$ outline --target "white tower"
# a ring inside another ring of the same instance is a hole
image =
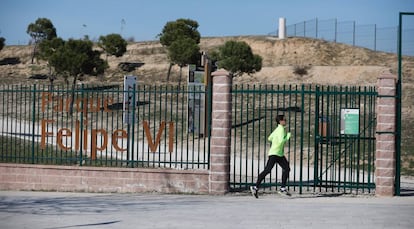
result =
[[[281,39],[285,39],[286,37],[286,19],[284,18],[279,18],[279,28],[278,33],[279,31],[278,38]]]

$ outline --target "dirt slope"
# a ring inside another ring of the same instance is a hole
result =
[[[397,55],[373,51],[363,48],[353,47],[348,45],[333,43],[315,39],[303,38],[291,38],[280,40],[273,37],[255,36],[247,37],[233,37],[201,38],[200,49],[208,52],[229,40],[238,40],[247,42],[252,48],[253,52],[263,57],[263,67],[261,71],[251,76],[246,75],[235,79],[236,83],[252,82],[263,83],[305,83],[328,84],[361,85],[374,84],[378,75],[383,71],[390,70],[395,73],[397,72]],[[124,74],[134,74],[138,76],[140,81],[144,82],[149,79],[161,82],[165,81],[167,71],[169,65],[165,50],[158,41],[132,43],[128,45],[127,53],[121,58],[108,57],[110,67],[105,76],[99,79],[92,77],[87,77],[88,81],[121,82]],[[0,82],[14,83],[17,76],[22,83],[35,83],[27,78],[33,74],[47,74],[47,68],[44,62],[40,61],[31,66],[31,56],[32,46],[6,46],[0,53],[0,60],[9,57],[19,57],[22,63],[17,65],[0,66]],[[118,63],[126,61],[146,63],[132,73],[126,73],[117,68]],[[414,82],[413,78],[414,58],[406,58],[404,62],[404,73],[407,77],[403,82]],[[294,66],[308,66],[308,74],[301,77],[293,73]],[[174,67],[172,81],[178,81],[179,67]]]

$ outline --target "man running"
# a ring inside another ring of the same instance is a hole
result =
[[[251,186],[250,189],[251,192],[254,197],[258,198],[258,189],[261,183],[264,179],[266,175],[270,173],[275,164],[277,163],[281,166],[282,170],[282,181],[281,188],[279,193],[287,195],[290,195],[286,189],[286,184],[290,169],[289,163],[284,155],[284,146],[285,142],[289,140],[291,136],[291,133],[287,133],[285,129],[286,121],[283,115],[277,115],[276,119],[277,125],[276,129],[269,135],[268,139],[271,143],[271,147],[268,153],[268,160],[264,170],[259,174],[257,181],[255,186]]]

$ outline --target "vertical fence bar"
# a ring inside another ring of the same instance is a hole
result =
[[[311,132],[311,126],[312,120],[311,113],[312,101],[312,93],[309,92],[313,89],[310,85],[303,85],[303,94],[304,98],[302,102],[303,108],[302,112],[303,117],[305,117],[304,115],[305,111],[307,113],[307,117],[308,123],[306,127],[307,135],[306,133],[306,138],[302,134],[301,138],[302,142],[305,138],[307,142],[306,163],[307,167],[306,172],[307,175],[306,180],[306,191],[310,190],[310,171],[311,165],[310,167],[311,157],[311,138],[312,134],[313,136],[316,134]],[[305,106],[306,100],[308,105],[307,108]],[[305,152],[301,152],[302,154]],[[302,126],[305,127],[305,125]],[[315,147],[312,148],[315,149]]]
[[[21,84],[17,91],[18,93],[16,96],[16,104],[19,106],[16,106],[16,110],[17,120],[20,124],[19,126],[19,130],[17,130],[17,124],[16,127],[16,133],[23,133],[22,131],[22,127],[24,124],[24,119],[22,119],[22,108],[23,102],[22,98],[24,91],[23,92],[23,87]],[[26,152],[25,154],[24,147],[26,138],[27,137],[23,136],[23,140],[20,140],[23,142],[22,146],[19,147],[19,154],[24,156],[19,156],[19,160],[21,163],[21,161],[25,162]]]
[[[0,130],[3,134],[5,132],[4,127],[4,121],[5,113],[4,115],[5,101],[5,96],[6,94],[4,90],[4,86],[2,85],[0,85],[0,95],[2,99],[2,102],[3,106],[1,106],[1,113],[0,126],[1,130]],[[1,155],[1,159],[4,160],[8,161],[8,154],[6,150],[4,148],[5,144],[7,141],[2,135],[0,138],[0,147],[1,151],[0,152],[4,152]]]
[[[17,132],[18,114],[18,110],[17,112],[18,106],[18,102],[17,98],[18,90],[18,85],[12,85],[12,98],[13,104],[16,104],[14,109],[12,105],[11,109],[12,113],[16,115],[17,116],[12,116],[11,126],[10,130],[12,134],[15,133],[19,133]],[[21,153],[18,149],[17,146],[17,141],[14,141],[14,146],[13,146],[16,158],[16,162],[18,162],[20,161]]]
[[[370,138],[371,136],[374,140],[375,141],[371,141],[370,148],[373,149],[369,152],[373,152],[368,155],[370,156],[368,160],[369,162],[369,169],[370,175],[368,181],[370,185],[372,181],[373,182],[374,182],[374,168],[373,163],[375,160],[375,154],[376,150],[375,143],[376,139],[375,138],[376,127],[375,112],[377,108],[376,107],[376,97],[372,96],[370,96],[370,105],[371,103],[370,110],[370,120],[374,120],[372,126],[370,133]],[[374,91],[374,89],[370,89],[373,91]],[[369,187],[371,188],[371,184]]]
[[[251,174],[253,174],[254,155],[254,151],[250,153],[248,149],[249,139],[250,138],[249,133],[248,125],[242,125],[241,129],[245,129],[244,135],[241,135],[244,141],[243,141],[246,146],[244,151],[245,155],[246,158],[250,158],[250,168],[251,168],[249,172]],[[246,103],[245,101],[246,107],[246,114],[243,118],[242,116],[242,123],[248,121],[250,117],[250,98],[250,94],[248,93],[247,92],[245,96],[246,98]],[[248,170],[249,166],[247,161],[246,164],[246,170]],[[247,90],[250,91],[250,85],[247,85]],[[246,184],[247,182],[247,176],[245,182]]]
[[[27,137],[26,126],[26,112],[27,108],[26,105],[27,90],[25,86],[21,85],[20,86],[20,97],[19,102],[20,100],[20,105],[19,112],[20,116],[19,120],[21,120],[20,123],[19,133],[24,133],[23,139],[23,143],[20,150],[23,152],[23,157],[21,161],[22,161],[25,163],[27,163],[27,158],[26,141],[29,139],[30,142],[30,137]]]
[[[287,104],[284,104],[284,109],[287,114],[285,117],[287,116],[287,117],[289,124],[289,132],[291,131],[292,121],[293,120],[294,125],[296,125],[296,121],[294,116],[293,118],[290,111],[289,113],[289,108],[291,107],[292,101],[292,89],[293,91],[292,85],[289,85],[287,90],[285,90],[285,98],[287,97]],[[291,163],[293,160],[293,172],[291,168],[290,174],[291,173],[293,173],[293,184],[296,180],[296,176],[295,178],[296,172],[296,168],[295,153],[294,149],[293,150],[293,156],[290,149],[291,147],[291,141],[288,141],[286,145],[288,145],[289,151],[287,156],[287,160]],[[294,144],[292,148],[293,148],[295,148],[295,144]],[[292,133],[293,136],[294,136],[295,133]],[[293,138],[292,136],[292,141],[294,138],[294,137]],[[284,99],[285,102],[286,99]],[[290,182],[290,177],[289,180]]]
[[[172,122],[172,117],[171,119],[172,113],[172,112],[169,108],[173,107],[172,106],[172,102],[173,98],[171,95],[172,95],[172,90],[167,84],[165,87],[165,91],[164,114],[164,118],[167,124],[168,128],[168,133],[171,133],[171,126],[168,124]],[[168,152],[168,156],[165,157],[166,158],[168,157],[168,167],[172,168],[171,167],[173,166],[172,161],[172,152],[169,151],[169,144],[171,144],[170,142],[166,142],[165,145],[165,149],[166,155]],[[168,137],[172,138],[172,136],[167,135],[167,129],[166,131],[166,137],[165,139],[169,141],[170,140]],[[171,114],[168,116],[170,117],[166,117],[169,115],[167,113]],[[171,94],[170,96],[168,95]],[[167,149],[168,147],[168,151]]]
[[[208,112],[207,111],[208,117],[208,121],[207,119],[208,127],[208,132],[207,151],[207,157],[204,158],[204,160],[207,160],[207,169],[210,169],[210,152],[211,146],[210,148],[211,138],[211,134],[212,116],[212,87],[211,78],[208,78],[209,82],[207,85],[207,92],[208,104],[207,108]],[[211,76],[212,75],[208,76],[211,77]]]
[[[127,137],[129,138],[127,139],[131,139],[131,156],[130,160],[131,160],[130,166],[133,168],[135,163],[134,162],[134,153],[135,153],[133,149],[134,149],[135,143],[135,122],[136,112],[137,102],[136,100],[137,96],[136,92],[137,94],[136,86],[133,87],[132,95],[133,93],[132,104],[132,127],[131,138]]]
[[[358,192],[360,187],[359,188],[360,173],[360,169],[361,163],[360,165],[361,154],[360,146],[361,148],[361,129],[359,126],[359,131],[357,141],[357,149],[356,147],[357,152],[356,159],[357,164],[356,167],[356,192]],[[358,102],[356,107],[360,108],[359,107],[361,103],[361,87],[360,85],[357,89],[357,100]],[[359,114],[361,117],[361,109],[359,109],[360,113]]]
[[[0,107],[2,107],[1,125],[1,132],[4,133],[5,131],[5,127],[4,122],[5,124],[5,118],[7,118],[7,113],[5,113],[5,108],[7,107],[5,102],[7,93],[4,85],[0,85],[0,89],[1,93],[2,101],[3,106]],[[2,136],[0,139],[1,139],[1,152],[4,152],[4,154],[2,154],[2,159],[4,160],[9,161],[9,154],[7,150],[7,144],[6,146],[7,140],[7,138]]]
[[[233,88],[232,107],[233,107],[232,110],[236,112],[232,117],[233,119],[232,123],[233,129],[233,138],[232,136],[233,141],[232,152],[233,150],[232,157],[233,166],[232,170],[233,172],[231,181],[233,181],[233,187],[237,186],[235,185],[237,181],[236,173],[240,171],[241,169],[238,171],[237,172],[236,162],[237,164],[236,155],[236,146],[237,148],[236,141],[237,143],[236,139],[237,135],[235,125],[237,123],[238,117],[236,114],[237,114],[237,109],[238,99],[237,93],[234,93],[235,90],[236,92],[238,88],[237,85],[234,85]]]
[[[314,138],[315,146],[314,165],[314,191],[315,191],[320,182],[318,177],[319,165],[320,144],[321,138],[320,133],[318,133],[320,127],[319,126],[319,117],[318,117],[320,113],[320,86],[316,86],[315,91],[315,116],[314,120],[315,124],[315,135],[314,133],[315,139]]]
[[[10,90],[10,85],[7,85],[7,90],[6,88],[7,93],[6,102],[5,100],[6,108],[6,129],[9,133],[9,124],[10,120],[9,115],[9,101],[13,101],[12,100],[10,97],[11,89]],[[8,144],[7,145],[6,150],[11,152],[10,158],[14,161],[15,159],[15,152],[13,152],[12,144],[10,143]],[[7,139],[9,139],[8,137]]]
[[[304,100],[305,102],[305,97],[304,90],[305,92],[305,87],[302,83],[300,94],[301,98],[301,116],[300,121],[301,119],[300,127],[301,125],[300,132],[300,162],[299,181],[299,194],[302,194],[303,192],[303,163],[304,139],[304,126],[305,128],[304,121],[304,113],[305,107]]]
[[[247,119],[246,122],[246,132],[247,134],[251,133],[252,136],[248,136],[247,140],[249,145],[251,145],[250,147],[251,149],[250,150],[252,153],[252,160],[251,168],[252,174],[254,174],[255,166],[255,159],[258,155],[255,154],[255,150],[254,148],[255,144],[254,138],[255,140],[255,129],[256,109],[256,97],[257,99],[256,92],[256,86],[257,85],[253,84],[252,93],[253,96],[249,96],[249,100],[251,97],[252,102],[251,111],[252,109],[251,115],[252,117]],[[250,120],[252,121],[251,124],[251,132],[249,129],[249,124]],[[246,146],[246,152],[249,151]],[[250,114],[250,113],[251,112],[247,113]]]
[[[256,122],[254,121],[253,124],[253,133],[256,133],[256,138],[258,140],[253,140],[252,147],[254,150],[254,143],[257,142],[257,162],[260,162],[261,150],[261,143],[260,145],[261,134],[260,129],[261,131],[262,113],[262,103],[263,89],[262,85],[259,85],[257,91],[258,89],[258,98],[257,105],[254,106],[254,111],[257,111],[258,114],[253,116],[255,117],[253,120],[257,120],[258,124],[258,126],[256,129],[255,126],[254,126]],[[255,163],[256,167],[256,171],[259,171],[260,167],[259,168],[259,163]],[[256,139],[255,138],[251,138],[254,139]]]
[[[327,139],[326,136],[322,136],[319,144],[320,146],[320,148],[318,156],[318,172],[317,170],[319,184],[320,186],[320,190],[321,192],[324,185],[323,173],[324,165],[324,155],[326,147],[325,146],[323,143],[325,143]],[[319,114],[322,118],[326,115],[325,110],[325,96],[324,91],[325,93],[325,87],[323,86],[321,86],[320,101],[320,108]],[[322,130],[324,128],[323,124],[322,126]]]
[[[337,160],[340,156],[340,151],[338,151],[337,142],[338,131],[337,130],[338,117],[337,115],[340,111],[340,109],[338,109],[338,103],[337,99],[340,95],[340,93],[337,89],[337,87],[333,87],[332,92],[333,90],[332,109],[332,115],[331,124],[329,128],[330,131],[330,135],[333,147],[332,146],[331,165],[331,177],[333,185],[332,184],[331,191],[333,192],[335,188],[335,185],[339,185],[337,181]]]
[[[184,118],[184,112],[181,112],[181,120],[187,120],[187,123],[189,123],[188,116],[188,107],[189,106],[185,107],[185,100],[186,98],[188,102],[189,92],[190,91],[186,90],[186,93],[182,93],[181,88],[180,86],[176,86],[176,89],[179,95],[183,95],[181,97],[181,110],[184,111],[184,109],[187,113],[186,118]],[[187,135],[188,133],[188,125],[187,128],[184,128],[184,125],[182,129],[181,127],[181,132],[180,137],[181,135],[181,140],[180,159],[181,168],[185,167],[184,166],[183,164],[184,148],[184,135]]]
[[[32,108],[32,151],[31,149],[32,157],[32,164],[34,164],[35,150],[35,134],[36,118],[35,120],[36,114],[36,84],[34,84],[33,87],[33,92],[32,90],[33,95]]]

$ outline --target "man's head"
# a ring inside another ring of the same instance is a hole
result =
[[[282,124],[282,125],[286,124],[285,121],[284,115],[277,115],[276,120],[276,121],[278,124]],[[284,123],[281,123],[282,122]]]

